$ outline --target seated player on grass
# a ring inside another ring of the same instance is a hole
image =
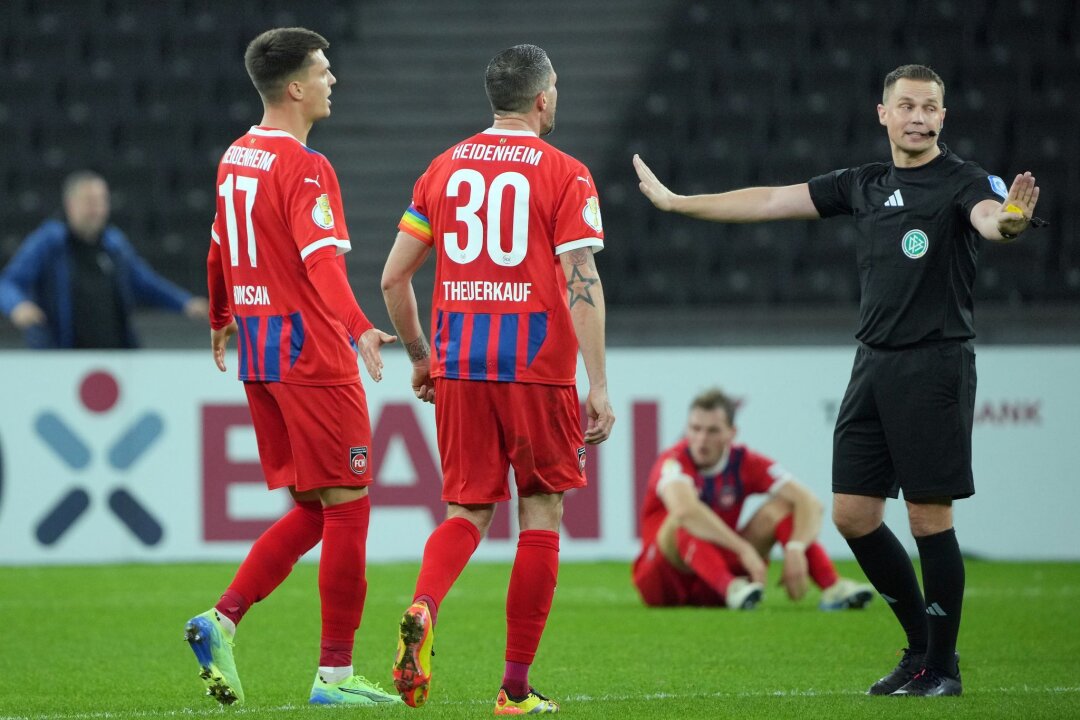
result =
[[[804,597],[810,578],[822,591],[819,607],[824,610],[863,608],[873,597],[872,586],[839,577],[824,548],[815,541],[821,526],[822,506],[809,490],[779,465],[743,445],[734,444],[736,403],[717,388],[699,394],[691,403],[685,438],[660,454],[651,471],[641,513],[642,549],[633,566],[633,581],[647,606],[724,606],[734,609],[753,609],[763,598],[767,559],[774,542],[784,547],[782,584],[792,601]],[[767,493],[770,497],[742,527],[737,524],[747,496]]]

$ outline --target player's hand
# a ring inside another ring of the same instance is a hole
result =
[[[1035,183],[1035,178],[1030,172],[1026,172],[1015,177],[1006,200],[1002,203],[996,218],[999,232],[1006,235],[1018,235],[1028,228],[1039,196],[1039,188]]]
[[[381,347],[386,344],[390,344],[396,342],[398,338],[373,327],[362,334],[358,344],[360,355],[371,378],[376,382],[381,381],[383,364],[381,357]]]
[[[633,157],[633,164],[640,181],[639,186],[640,191],[659,209],[665,211],[672,211],[675,196],[664,184],[659,181],[651,170],[636,153]]]
[[[588,423],[584,436],[585,442],[589,444],[599,444],[608,438],[615,421],[615,417],[608,398],[606,388],[600,387],[591,387],[586,402],[586,412],[588,419]]]
[[[43,325],[47,322],[47,318],[43,310],[37,304],[30,300],[22,300],[12,310],[9,317],[12,322],[18,329],[23,330],[36,325]]]
[[[767,568],[765,562],[754,547],[747,542],[738,551],[738,557],[740,562],[750,576],[751,581],[763,584],[766,582],[766,576]]]
[[[222,372],[226,372],[225,357],[225,352],[228,339],[237,334],[238,330],[235,318],[229,324],[218,330],[211,329],[211,344],[214,361],[218,369]]]
[[[782,576],[780,582],[791,599],[796,601],[801,599],[806,593],[808,585],[808,564],[804,550],[795,548],[785,550]]]
[[[198,320],[206,320],[209,312],[209,304],[207,299],[202,297],[192,297],[183,305],[183,312],[188,318]]]
[[[432,378],[430,376],[430,360],[425,358],[424,360],[413,364],[413,368],[411,380],[412,388],[415,396],[423,402],[434,403],[435,399],[435,390]]]

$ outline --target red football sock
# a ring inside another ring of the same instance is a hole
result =
[[[462,517],[454,517],[442,522],[430,536],[425,546],[422,563],[415,589],[414,600],[424,600],[428,605],[433,625],[437,617],[438,607],[466,565],[480,543],[481,535],[477,527],[470,521]]]
[[[551,606],[558,576],[559,536],[557,532],[545,530],[527,530],[520,533],[515,560],[513,566],[507,594],[507,643],[505,659],[508,663],[519,663],[529,666],[533,661]],[[528,693],[527,673],[523,685],[519,673],[514,677],[504,677],[503,683],[511,694],[520,697]],[[521,691],[522,684],[526,690]]]
[[[805,553],[807,560],[809,574],[817,586],[822,589],[830,587],[835,584],[839,577],[831,560],[820,543],[814,542],[808,546]],[[786,544],[791,537],[793,530],[794,515],[788,515],[779,522],[775,531],[776,540],[782,545]]]
[[[319,665],[325,667],[343,667],[351,665],[356,630],[360,623],[367,589],[366,574],[366,543],[370,512],[370,500],[366,495],[360,499],[324,508],[323,546],[319,570],[319,585],[322,614],[321,651]]]
[[[253,545],[228,588],[215,606],[216,611],[238,624],[251,605],[267,597],[290,573],[297,560],[321,540],[323,525],[322,508],[320,502],[298,502],[294,508],[283,516],[264,532]]]
[[[718,546],[696,537],[680,527],[676,532],[677,548],[680,556],[689,567],[719,595],[725,596],[728,586],[734,577],[721,550]]]

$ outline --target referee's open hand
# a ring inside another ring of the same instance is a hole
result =
[[[670,211],[672,207],[672,202],[675,196],[665,185],[658,180],[652,171],[637,154],[633,155],[633,164],[639,179],[639,189],[657,208],[663,211]]]
[[[1039,196],[1039,188],[1035,183],[1035,178],[1029,171],[1015,177],[1006,199],[1001,205],[996,218],[999,232],[1004,236],[1015,237],[1028,228]]]

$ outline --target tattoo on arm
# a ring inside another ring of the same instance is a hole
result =
[[[586,302],[590,305],[595,307],[595,302],[591,295],[591,287],[598,282],[598,277],[587,277],[581,273],[581,264],[576,262],[577,258],[572,256],[571,261],[575,264],[570,278],[567,283],[569,295],[569,305],[572,309],[576,303],[580,301]]]
[[[576,267],[588,264],[590,258],[592,254],[591,248],[579,248],[568,252],[567,254],[572,265]]]
[[[417,361],[425,359],[430,356],[430,349],[425,337],[421,335],[415,340],[404,345],[408,356],[411,361]]]

